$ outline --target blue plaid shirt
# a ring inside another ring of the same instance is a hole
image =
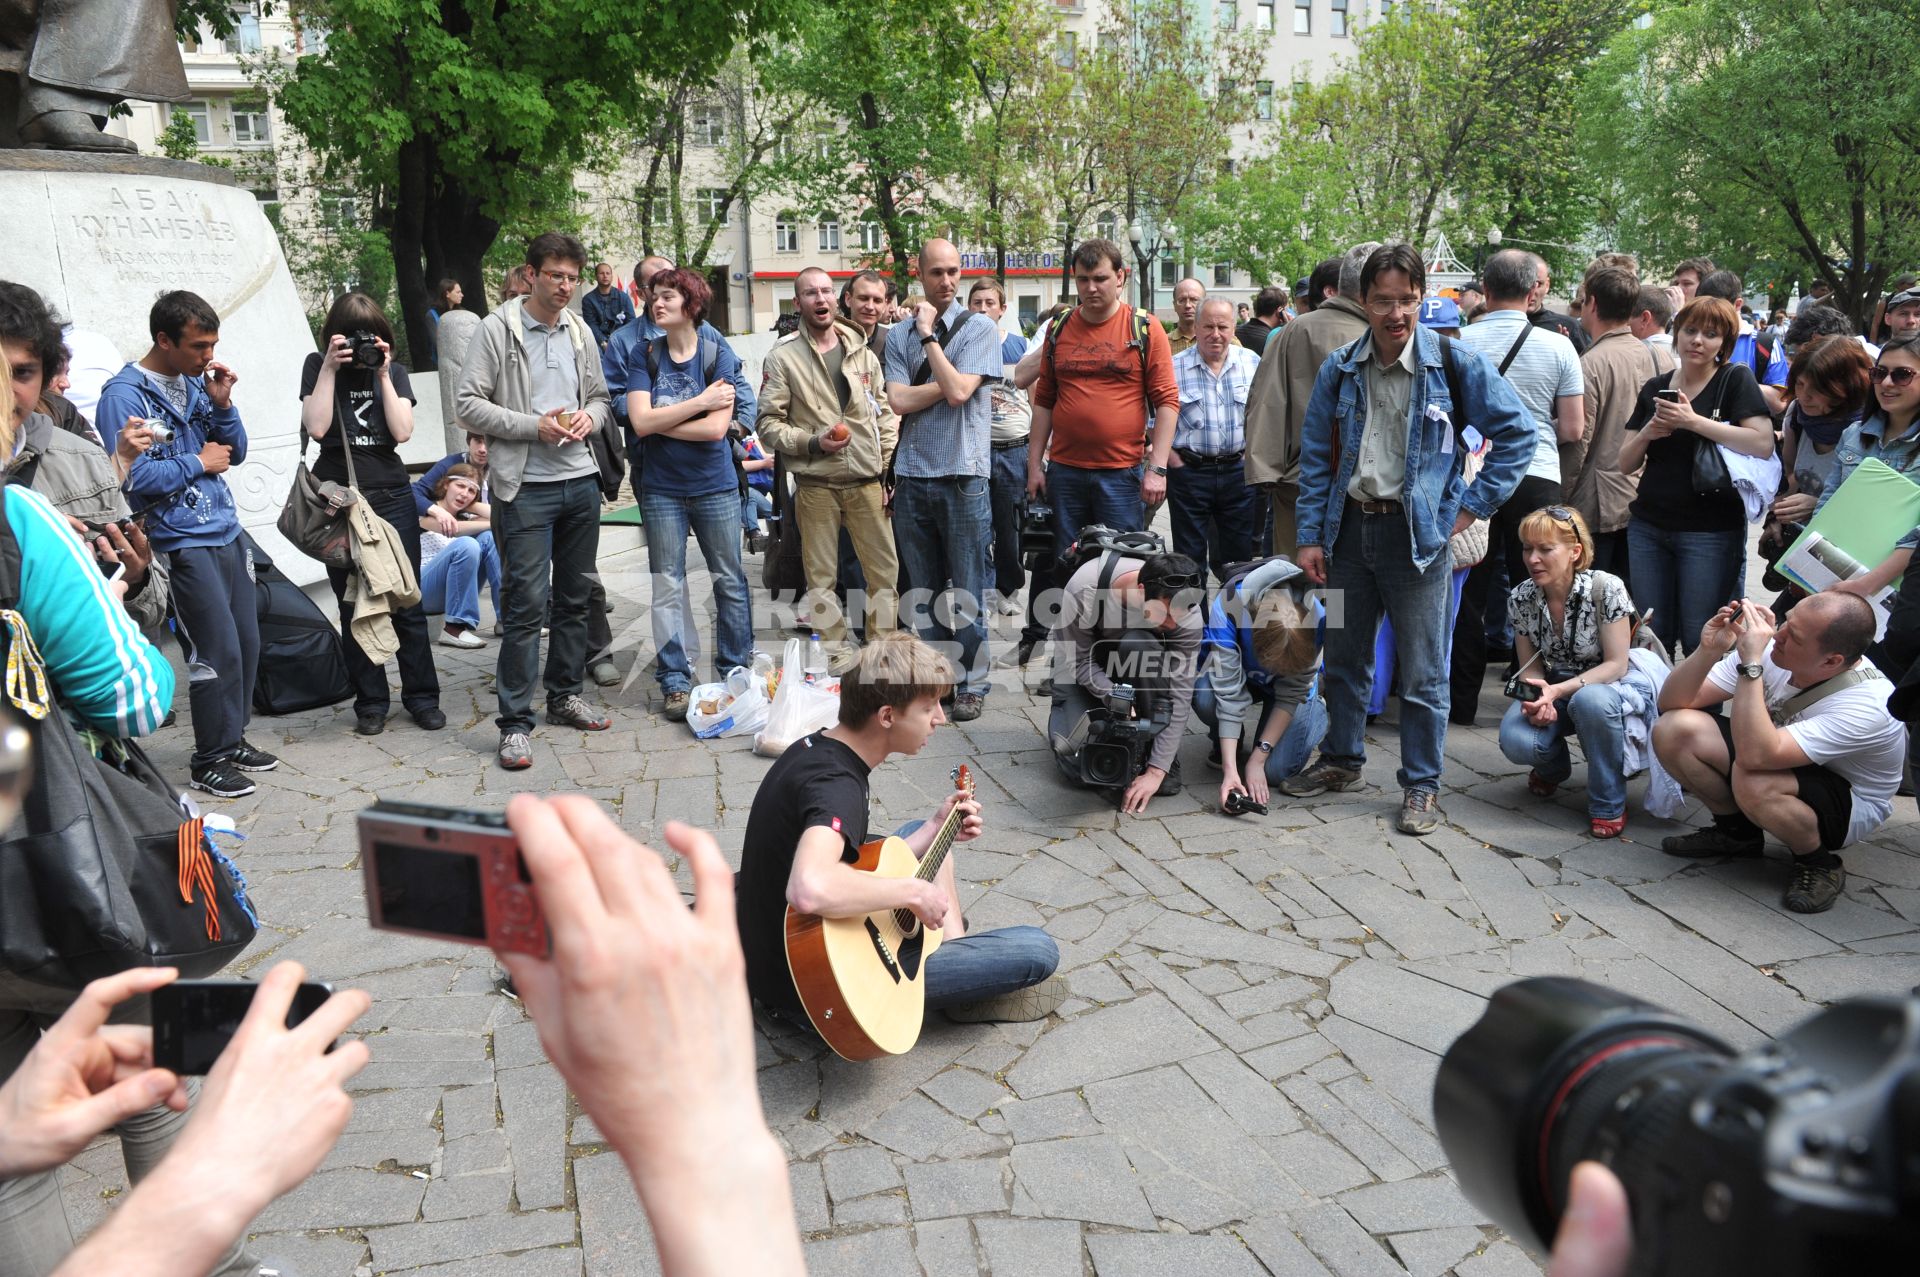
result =
[[[1249,388],[1259,364],[1259,357],[1247,348],[1230,346],[1218,376],[1206,365],[1196,344],[1174,356],[1173,367],[1179,391],[1180,409],[1173,447],[1209,457],[1244,451],[1244,423]]]

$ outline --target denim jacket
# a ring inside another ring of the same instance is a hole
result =
[[[1920,422],[1916,422],[1902,438],[1887,440],[1885,436],[1889,424],[1883,412],[1877,410],[1846,428],[1836,449],[1837,457],[1833,471],[1815,509],[1816,515],[1859,465],[1868,458],[1876,459],[1920,485]],[[1920,546],[1920,527],[1915,527],[1896,542],[1895,549],[1912,549]]]
[[[1403,500],[1417,569],[1425,570],[1445,549],[1460,509],[1487,518],[1511,497],[1533,456],[1537,432],[1531,418],[1510,385],[1486,358],[1460,342],[1453,345],[1466,422],[1491,442],[1484,465],[1470,488],[1461,477],[1463,455],[1456,434],[1439,336],[1417,325],[1412,332],[1424,376],[1415,383],[1410,400]],[[1367,399],[1365,365],[1373,340],[1371,332],[1329,355],[1320,368],[1305,415],[1301,451],[1301,489],[1297,504],[1298,544],[1331,550],[1337,539],[1366,424]],[[1337,459],[1333,442],[1336,423],[1340,438]]]

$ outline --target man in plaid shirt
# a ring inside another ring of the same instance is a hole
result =
[[[1248,559],[1253,551],[1257,498],[1243,477],[1244,425],[1248,391],[1260,360],[1252,351],[1234,344],[1234,306],[1224,298],[1204,299],[1196,316],[1196,342],[1173,358],[1180,405],[1168,480],[1174,550],[1209,566],[1224,584],[1228,564]]]

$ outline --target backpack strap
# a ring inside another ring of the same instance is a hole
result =
[[[1775,726],[1784,726],[1796,721],[1821,701],[1832,695],[1863,682],[1883,677],[1878,669],[1870,662],[1864,662],[1802,691],[1769,711]]]

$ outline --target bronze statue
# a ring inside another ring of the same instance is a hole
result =
[[[102,131],[112,108],[121,101],[178,102],[190,96],[174,30],[178,0],[0,0],[0,144],[40,149],[134,153],[132,141]]]

